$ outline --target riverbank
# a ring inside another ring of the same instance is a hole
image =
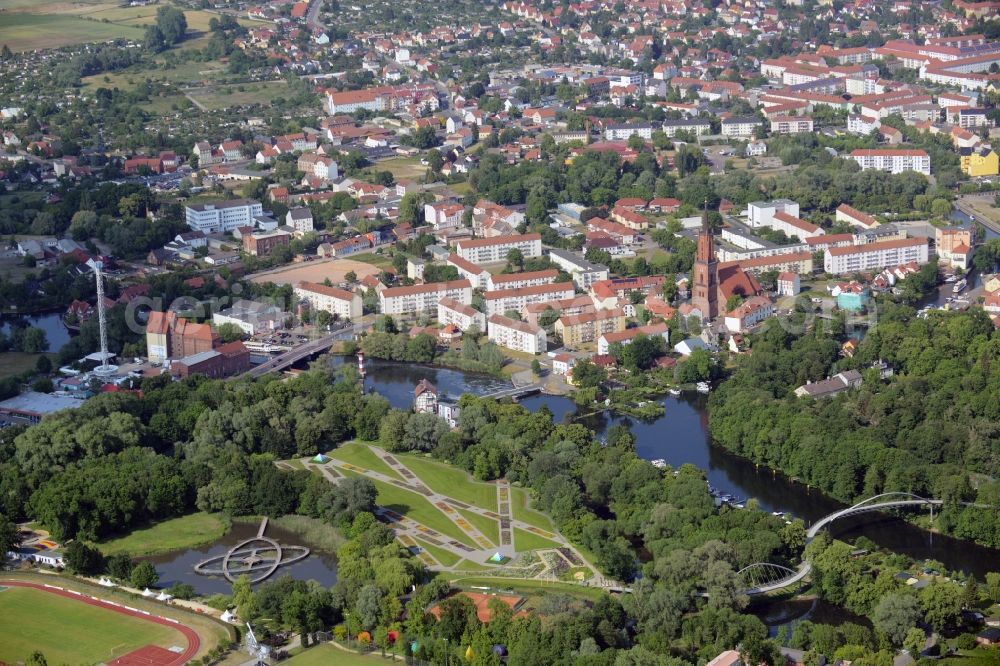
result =
[[[300,537],[305,544],[311,548],[327,551],[333,553],[348,540],[336,528],[320,520],[305,516],[289,514],[275,518],[269,518],[269,525],[277,526]],[[255,526],[260,524],[262,516],[241,516],[233,519],[233,523]]]
[[[106,556],[126,552],[135,557],[148,557],[183,549],[194,548],[214,542],[226,534],[232,528],[232,521],[222,514],[212,514],[204,512],[198,512],[167,520],[134,530],[125,535],[95,544]]]

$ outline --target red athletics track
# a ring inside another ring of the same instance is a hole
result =
[[[174,659],[162,666],[180,666],[191,660],[200,649],[200,638],[194,630],[182,624],[172,622],[161,617],[129,610],[123,607],[82,594],[76,594],[60,589],[45,586],[40,584],[8,580],[0,580],[0,585],[4,586],[33,588],[42,591],[55,594],[119,613],[159,624],[176,629],[184,635],[188,643],[187,648],[183,653],[176,655]]]

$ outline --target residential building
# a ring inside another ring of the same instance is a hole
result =
[[[797,238],[804,240],[818,236],[825,235],[825,231],[821,228],[813,224],[794,216],[779,211],[774,214],[772,218],[771,228],[781,231],[789,238]]]
[[[835,375],[827,379],[815,382],[810,382],[795,389],[795,396],[802,397],[823,398],[832,396],[852,388],[860,387],[862,380],[862,376],[860,372],[852,369]]]
[[[486,315],[470,305],[464,304],[452,298],[443,298],[438,302],[437,311],[437,319],[441,326],[453,325],[463,332],[474,326],[481,332],[485,331],[487,327]]]
[[[424,208],[425,221],[433,227],[437,231],[454,228],[461,225],[465,209],[463,205],[455,203],[437,203],[435,204],[427,203]]]
[[[447,263],[453,266],[457,269],[460,278],[469,280],[474,289],[487,289],[487,285],[491,275],[487,270],[476,265],[462,258],[455,254],[450,254],[447,259]]]
[[[799,294],[800,290],[800,278],[797,272],[786,271],[780,273],[777,279],[776,290],[778,296],[795,296]]]
[[[288,210],[285,221],[287,226],[291,227],[296,234],[299,235],[314,231],[314,222],[311,209],[307,207],[296,207]]]
[[[529,323],[513,319],[497,314],[492,314],[488,320],[488,336],[489,340],[502,347],[516,351],[534,354],[544,353],[547,348],[546,336],[544,330]]]
[[[488,276],[485,288],[490,291],[495,291],[535,286],[554,283],[560,272],[556,269],[544,269],[546,270],[506,274],[497,274]]]
[[[359,294],[343,289],[312,282],[303,281],[296,284],[293,291],[295,299],[308,301],[311,311],[325,311],[344,320],[358,321],[362,315],[362,299]]]
[[[213,349],[218,344],[218,335],[210,325],[195,323],[179,317],[172,311],[150,311],[146,328],[147,356],[151,363],[159,364],[170,358],[181,358]]]
[[[811,117],[791,116],[775,116],[770,119],[770,129],[772,133],[781,134],[809,133],[813,132],[813,121]]]
[[[269,256],[276,247],[289,245],[291,240],[291,235],[283,231],[277,230],[277,231],[254,233],[244,235],[242,239],[243,249],[248,255],[265,257]]]
[[[727,137],[752,138],[756,131],[763,125],[763,121],[759,118],[754,116],[746,117],[734,117],[726,118],[721,121],[721,134]]]
[[[426,413],[437,414],[438,392],[435,386],[426,379],[422,379],[416,386],[414,390],[414,411],[418,413]]]
[[[633,328],[628,328],[623,331],[604,333],[598,338],[597,354],[609,354],[611,345],[618,343],[624,346],[630,344],[639,334],[649,337],[660,336],[666,343],[669,338],[669,326],[664,322],[657,323]]]
[[[381,313],[389,315],[414,315],[427,312],[436,312],[439,301],[443,298],[451,298],[465,305],[471,305],[472,299],[472,286],[468,280],[463,279],[453,281],[433,283],[421,285],[394,287],[383,289],[379,294]]]
[[[863,229],[875,228],[878,224],[877,220],[873,217],[854,208],[847,204],[841,204],[836,210],[835,219],[839,222],[845,222],[853,226],[859,227]]]
[[[605,139],[609,141],[620,140],[627,140],[633,135],[637,135],[646,140],[652,139],[653,125],[648,123],[635,123],[633,124],[615,124],[606,126],[604,132]]]
[[[254,227],[254,218],[263,214],[263,209],[260,202],[243,199],[238,199],[204,204],[196,204],[185,207],[186,224],[190,227],[206,234],[219,233],[227,233],[244,226]]]
[[[697,136],[707,135],[711,134],[711,124],[709,120],[705,119],[668,119],[663,122],[662,129],[668,138],[674,138],[678,132],[687,132]]]
[[[868,287],[852,279],[851,281],[837,284],[831,288],[831,295],[836,298],[837,305],[839,309],[855,312],[861,311],[866,305],[870,296]]]
[[[749,298],[731,311],[726,313],[724,321],[727,330],[732,333],[743,333],[775,314],[775,305],[767,296],[760,295]]]
[[[963,172],[970,177],[977,177],[994,176],[1000,174],[1000,157],[996,151],[990,148],[984,147],[979,149],[967,148],[959,149],[960,165]]]
[[[541,235],[537,233],[483,239],[461,240],[456,243],[456,252],[461,258],[478,265],[505,262],[507,258],[509,251],[513,249],[519,250],[524,258],[537,257],[541,256],[542,250]]]
[[[526,306],[536,303],[545,303],[570,298],[574,295],[575,291],[571,283],[551,283],[513,289],[506,289],[485,292],[483,296],[487,315],[502,314],[511,311],[522,312]]]
[[[901,173],[905,171],[915,171],[929,176],[931,172],[930,156],[925,151],[917,149],[856,149],[850,153],[850,158],[855,160],[863,170],[875,169],[895,174]]]
[[[237,299],[229,308],[213,313],[213,323],[216,327],[226,324],[231,324],[241,329],[245,335],[253,335],[264,332],[277,330],[283,326],[287,317],[280,307],[272,304],[241,299]]]
[[[594,283],[609,279],[609,267],[599,264],[593,263],[578,255],[566,250],[556,249],[550,249],[548,256],[551,262],[571,275],[575,286],[582,290],[589,290]]]
[[[771,201],[757,201],[748,203],[748,215],[747,217],[749,226],[755,228],[773,226],[773,220],[775,213],[782,212],[794,217],[798,217],[799,213],[799,206],[796,202],[785,199],[779,199]]]
[[[554,323],[554,332],[561,337],[564,345],[569,348],[573,348],[585,343],[595,342],[602,334],[626,330],[626,318],[623,310],[617,308],[609,310],[602,310],[574,315],[563,315]]]
[[[423,280],[424,276],[425,264],[424,260],[416,257],[407,257],[407,267],[406,271],[407,277],[413,280]]]
[[[862,245],[827,248],[824,253],[824,272],[835,275],[885,268],[915,262],[920,265],[928,262],[928,247],[927,240],[922,238],[905,238],[896,240],[878,241]]]
[[[968,270],[974,245],[974,238],[973,227],[967,227],[935,228],[935,248],[941,264],[963,271]]]

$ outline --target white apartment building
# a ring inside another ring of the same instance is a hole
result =
[[[683,131],[690,132],[697,136],[707,135],[711,134],[711,123],[707,120],[693,119],[687,120],[669,119],[664,121],[662,129],[668,138],[674,138],[678,131]]]
[[[850,114],[847,119],[847,131],[852,134],[867,136],[880,127],[881,123],[879,119],[875,118],[871,118],[861,115]]]
[[[286,213],[286,225],[292,228],[296,234],[302,234],[310,232],[314,230],[314,222],[311,210],[305,206],[292,208]]]
[[[773,221],[775,213],[782,212],[793,217],[799,217],[799,206],[796,202],[785,199],[779,199],[771,201],[757,201],[748,203],[748,225],[754,228],[773,226]]]
[[[756,129],[762,126],[762,122],[758,117],[732,117],[721,120],[721,135],[729,137],[735,137],[748,138],[753,137]]]
[[[569,251],[558,249],[551,249],[548,254],[550,261],[571,275],[575,286],[585,291],[590,289],[591,285],[609,278],[609,269],[605,266],[593,263]]]
[[[394,287],[382,290],[379,295],[381,310],[382,314],[391,315],[413,315],[428,312],[436,312],[439,301],[443,298],[451,298],[465,305],[471,305],[472,299],[472,287],[469,281],[463,280],[433,283],[422,285]]]
[[[874,169],[897,174],[910,170],[929,176],[931,172],[930,156],[925,151],[917,149],[856,149],[850,153],[850,158],[855,160],[863,170]]]
[[[517,235],[493,238],[468,240],[461,240],[456,243],[456,252],[461,258],[478,265],[503,262],[507,259],[508,252],[512,249],[519,249],[525,258],[541,256],[542,250],[541,236],[537,233]]]
[[[526,306],[536,303],[547,303],[572,297],[575,293],[572,283],[559,283],[555,284],[546,284],[516,289],[508,289],[496,291],[488,291],[484,293],[484,298],[487,314],[502,314],[508,311],[522,312]]]
[[[775,314],[775,305],[767,296],[759,295],[747,300],[725,315],[724,324],[731,333],[742,333]]]
[[[642,138],[648,140],[652,138],[653,126],[647,123],[639,123],[635,124],[624,124],[608,125],[605,129],[604,135],[606,140],[610,141],[617,140],[627,140],[633,135],[638,135]]]
[[[312,311],[324,311],[337,316],[341,319],[349,319],[356,322],[362,315],[362,299],[360,295],[346,290],[317,283],[304,281],[296,284],[293,290],[294,295],[297,299],[307,301]]]
[[[547,348],[546,336],[544,330],[528,323],[508,318],[494,313],[488,320],[488,336],[489,340],[500,346],[516,351],[537,354],[545,352]]]
[[[424,213],[425,221],[437,230],[452,228],[457,227],[462,224],[462,219],[465,209],[461,204],[451,203],[441,203],[433,204],[427,203],[424,208]]]
[[[230,232],[242,226],[254,227],[254,217],[263,214],[262,203],[252,200],[238,199],[211,203],[190,205],[185,207],[186,222],[189,227],[207,234]]]
[[[790,238],[795,236],[802,240],[819,236],[825,235],[825,231],[821,228],[804,220],[780,211],[775,213],[772,219],[771,227],[784,232],[786,236]]]
[[[824,253],[824,272],[835,275],[887,268],[914,262],[920,265],[927,263],[929,254],[927,240],[923,238],[906,238],[901,239],[875,242],[861,245],[828,248]]]
[[[805,133],[812,132],[814,126],[812,118],[808,117],[788,116],[776,116],[771,119],[770,129],[772,133],[781,134],[786,134]]]
[[[437,311],[437,320],[442,327],[452,324],[464,332],[474,325],[482,332],[486,330],[486,318],[485,314],[468,305],[451,298],[443,298],[438,302]]]
[[[560,272],[556,269],[548,269],[544,270],[509,274],[490,275],[487,280],[486,289],[490,291],[508,290],[554,283]]]
[[[446,263],[455,267],[458,272],[461,279],[468,279],[474,289],[487,289],[488,280],[491,276],[488,271],[454,254],[448,256]]]

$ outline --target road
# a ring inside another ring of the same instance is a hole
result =
[[[324,0],[311,0],[306,16],[306,25],[312,30],[324,30],[325,26],[319,19],[319,15],[324,3]]]
[[[970,217],[975,221],[994,232],[1000,234],[1000,222],[986,217],[978,213],[971,207],[964,205],[966,201],[974,201],[979,204],[993,202],[998,193],[993,192],[989,193],[983,193],[964,195],[960,197],[956,200],[956,208]]]

